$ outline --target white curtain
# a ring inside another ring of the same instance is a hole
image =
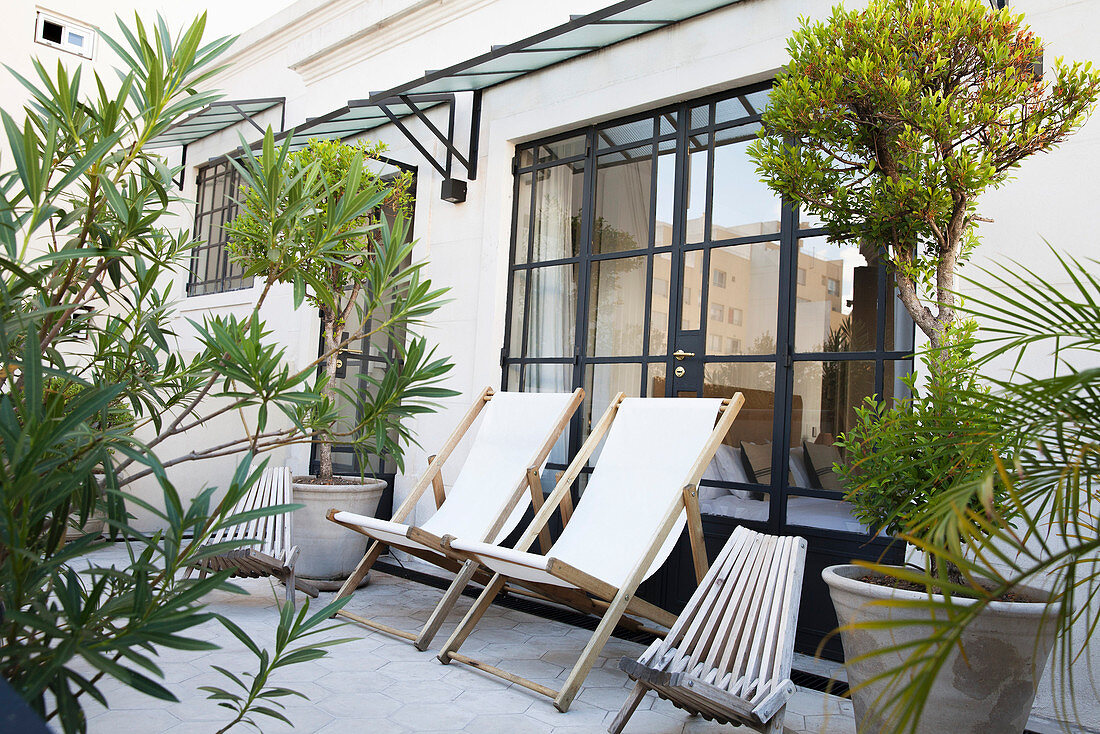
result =
[[[531,357],[573,357],[573,336],[577,303],[575,270],[572,265],[535,268],[528,273],[532,280],[527,355]],[[573,172],[569,166],[558,166],[542,170],[539,175],[534,228],[533,261],[539,262],[572,257],[572,196]],[[526,372],[526,387],[527,391],[556,392],[571,390],[569,369],[560,365],[528,365]]]

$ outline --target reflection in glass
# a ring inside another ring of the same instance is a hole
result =
[[[850,504],[842,500],[835,500],[813,497],[789,496],[787,503],[787,524],[816,528],[821,528],[846,532],[864,534],[868,533],[868,528],[859,522],[852,512]]]
[[[670,305],[671,267],[671,255],[666,252],[653,256],[653,267],[652,295],[649,355],[660,355],[667,351]]]
[[[643,345],[647,276],[646,255],[593,262],[591,266],[591,289],[589,302],[588,333],[588,354],[592,356],[640,356],[643,352]]]
[[[838,477],[833,470],[833,464],[843,462],[843,455],[835,445],[837,436],[851,429],[856,419],[855,409],[874,393],[875,365],[874,361],[814,361],[810,362],[796,362],[794,366],[794,386],[795,408],[792,412],[792,460],[797,450],[804,469],[804,476],[798,478],[794,485],[836,491],[843,491]]]
[[[701,325],[702,285],[704,280],[703,265],[703,253],[700,249],[684,253],[682,273],[681,322],[681,330],[687,331],[698,330]]]
[[[652,118],[647,118],[608,128],[601,129],[597,132],[598,148],[602,150],[607,148],[633,144],[652,139],[654,132],[654,122]]]
[[[574,351],[576,304],[576,265],[568,264],[535,268],[531,270],[530,316],[528,320],[527,357],[573,357]]]
[[[704,397],[731,397],[738,392],[743,394],[746,401],[732,427],[715,454],[715,458],[705,472],[700,487],[700,508],[703,513],[760,521],[767,520],[769,513],[767,494],[762,491],[726,486],[722,483],[745,485],[770,485],[772,468],[772,430],[774,414],[774,362],[761,363],[709,363],[704,368]]]
[[[590,365],[586,368],[583,431],[582,440],[588,436],[592,427],[603,415],[614,396],[620,392],[624,392],[626,397],[638,397],[641,381],[642,365],[637,363],[631,364],[600,364]],[[589,465],[596,466],[603,442],[589,460]]]
[[[705,223],[708,165],[708,152],[707,148],[709,136],[705,134],[689,136],[689,150],[687,178],[687,210],[684,215],[686,243],[691,244],[702,242],[705,236]]]
[[[515,264],[525,264],[528,260],[528,256],[530,233],[530,221],[533,175],[528,173],[520,175],[517,193],[517,210],[515,228]]]
[[[652,363],[648,365],[647,379],[645,387],[647,393],[646,397],[661,398],[666,397],[666,365],[663,363]]]
[[[515,272],[513,276],[513,292],[510,319],[508,354],[514,356],[522,356],[523,327],[524,309],[526,297],[525,291],[526,277],[526,271],[521,270]]]
[[[751,355],[774,354],[776,350],[775,336],[778,316],[779,248],[776,243],[756,243],[752,244],[712,248],[710,254],[710,280],[707,337],[708,353],[713,356]]]
[[[572,365],[556,363],[552,364],[527,364],[524,371],[524,385],[523,390],[527,392],[569,392],[572,379]]]
[[[598,157],[596,193],[592,241],[592,252],[597,253],[621,252],[648,247],[650,239],[651,193],[653,182],[652,145]]]
[[[713,191],[711,240],[719,240],[778,233],[781,213],[781,199],[765,184],[759,180],[755,165],[746,153],[749,143],[755,139],[759,124],[726,130],[719,134],[714,153]],[[739,142],[723,144],[724,134]]]
[[[798,280],[795,337],[795,351],[800,352],[843,352],[876,349],[878,266],[870,265],[858,246],[846,243],[831,243],[823,236],[799,240],[799,270],[806,275]]]
[[[583,192],[583,164],[556,166],[537,171],[534,231],[532,247],[532,261],[537,262],[573,257],[578,254],[580,237],[580,215]]]
[[[671,245],[673,240],[674,205],[675,189],[675,150],[661,151],[658,156],[656,183],[657,192],[656,199],[656,220],[654,228],[654,247],[663,247]]]
[[[585,135],[580,135],[539,146],[538,153],[538,163],[549,162],[584,154],[587,146]]]

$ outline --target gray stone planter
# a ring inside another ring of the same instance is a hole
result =
[[[965,656],[955,650],[934,682],[917,731],[921,734],[1007,734],[1023,732],[1032,706],[1035,692],[1054,641],[1054,625],[1042,623],[1046,604],[1039,602],[994,602],[969,625],[961,640]],[[852,564],[827,567],[823,572],[841,627],[861,621],[927,619],[925,610],[901,609],[869,604],[882,599],[915,600],[927,598],[923,593],[888,588],[856,580],[869,572]],[[929,630],[923,624],[889,629],[844,630],[841,634],[846,660],[851,661],[865,654],[924,636]],[[862,734],[895,732],[895,728],[885,723],[876,706],[894,700],[887,681],[881,681],[852,692],[857,729]],[[849,683],[853,688],[903,661],[901,654],[884,654],[846,664]],[[1042,592],[1022,589],[1021,594],[1033,594],[1036,600],[1046,597]]]
[[[366,479],[360,484],[319,485],[310,483],[314,477],[294,477],[294,503],[300,503],[306,506],[294,512],[293,538],[301,550],[296,566],[297,575],[317,584],[323,590],[336,590],[355,568],[366,551],[368,538],[331,522],[325,518],[329,510],[335,508],[373,517],[387,484],[384,480]]]

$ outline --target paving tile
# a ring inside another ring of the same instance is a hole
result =
[[[525,689],[505,687],[502,680],[499,687],[495,689],[473,690],[464,692],[452,701],[456,706],[476,714],[516,714],[525,712],[542,697]]]
[[[459,728],[463,727],[476,717],[476,713],[445,703],[433,703],[422,702],[413,704],[407,704],[388,715],[387,720],[410,728],[419,731],[438,727],[441,723],[446,722],[448,728]]]
[[[452,702],[463,693],[463,689],[444,680],[420,681],[411,681],[401,680],[390,685],[382,691],[388,696],[402,703],[421,703]]]
[[[838,713],[823,715],[805,715],[804,731],[811,734],[854,734],[856,730],[853,718]]]
[[[630,719],[627,731],[631,734],[679,734],[684,731],[685,724],[689,718],[685,711],[670,715],[653,711],[636,711]]]
[[[355,718],[366,720],[378,719],[384,717],[402,705],[390,697],[377,693],[347,693],[331,695],[322,700],[315,703],[334,717]]]
[[[474,734],[550,734],[552,727],[548,724],[517,714],[494,714],[477,716],[462,730]]]

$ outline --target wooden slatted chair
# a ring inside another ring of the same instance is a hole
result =
[[[797,618],[806,556],[806,541],[799,537],[774,537],[738,526],[665,639],[656,641],[636,660],[624,657],[619,664],[637,683],[607,731],[619,734],[649,689],[683,709],[720,722],[743,725],[767,734],[782,733],[786,703],[796,689],[790,678]]]
[[[451,533],[499,543],[517,527],[529,505],[536,510],[542,505],[543,494],[539,471],[585,395],[581,388],[571,393],[530,393],[498,392],[486,387],[436,455],[429,459],[429,466],[389,522],[335,509],[329,511],[327,519],[369,537],[374,541],[352,575],[343,583],[339,596],[350,596],[387,546],[393,546],[458,575],[419,632],[409,633],[341,609],[337,614],[362,625],[413,642],[418,649],[425,650],[470,580],[486,583],[492,578],[471,561],[457,560],[441,545],[443,536]],[[481,413],[483,417],[468,455],[449,492],[445,492],[442,471],[448,459]],[[428,487],[433,488],[437,512],[420,526],[405,523]]]
[[[238,541],[261,541],[204,559],[197,566],[203,576],[209,571],[234,570],[234,576],[247,577],[273,576],[282,580],[286,587],[286,600],[293,609],[295,588],[315,598],[319,595],[316,587],[295,577],[294,567],[300,550],[292,541],[292,512],[259,518],[236,525],[220,529],[205,541],[204,545]],[[231,514],[238,514],[259,508],[292,503],[292,477],[290,468],[269,466],[263,472],[259,480],[235,505]]]
[[[707,563],[698,508],[697,484],[745,400],[740,392],[730,399],[624,399],[622,392],[616,396],[514,549],[458,538],[444,539],[453,553],[480,563],[497,573],[438,655],[441,662],[459,661],[552,698],[557,709],[566,712],[612,631],[621,621],[637,629],[642,618],[670,628],[676,616],[635,596],[637,587],[663,564],[687,523],[698,581],[707,573]],[[603,617],[560,692],[457,652],[506,582],[535,591],[540,596]],[[601,442],[604,446],[579,502],[554,545],[543,556],[527,552]]]

